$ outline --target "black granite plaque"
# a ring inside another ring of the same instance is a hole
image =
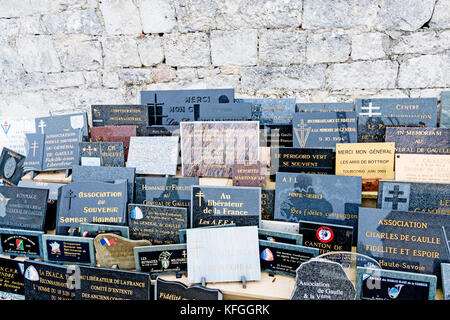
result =
[[[72,171],[72,182],[100,181],[105,182],[111,182],[117,180],[126,179],[127,181],[128,202],[133,204],[134,194],[134,188],[135,174],[136,168],[127,168],[105,167],[73,166]]]
[[[184,121],[195,121],[199,111],[199,104],[203,103],[230,103],[234,102],[234,89],[202,89],[198,90],[172,90],[150,91],[141,91],[141,104],[148,104],[150,119],[149,124],[154,125],[176,125]]]
[[[297,148],[271,148],[271,158],[270,175],[272,180],[274,180],[276,172],[291,172],[313,174],[334,174],[335,170],[335,157],[332,149],[319,149]]]
[[[450,214],[450,190],[448,184],[438,183],[422,183],[408,182],[386,181],[381,180],[379,183],[377,208],[407,211],[416,211],[440,214]]]
[[[180,132],[180,128],[179,125],[153,125],[147,127],[146,135],[149,136],[179,136]]]
[[[95,256],[93,239],[80,237],[47,235],[43,235],[42,237],[44,256],[45,261],[56,263],[73,264],[78,264],[95,265]]]
[[[26,157],[22,155],[9,149],[4,147],[0,156],[0,181],[3,185],[12,186],[17,186],[19,182],[24,174],[23,166]]]
[[[45,233],[41,231],[32,231],[12,229],[0,229],[0,253],[10,255],[25,256],[33,258],[40,258],[43,256],[42,239],[42,235]]]
[[[423,212],[397,211],[386,209],[359,208],[359,223],[357,252],[370,256],[377,260],[382,268],[410,272],[439,275],[440,271],[440,263],[450,262],[450,256],[448,245],[442,227],[450,228],[450,215],[432,214]]]
[[[127,187],[126,180],[119,180],[114,183],[109,183],[86,180],[89,182],[74,182],[64,186],[59,189],[57,214],[56,230],[56,234],[61,235],[80,235],[79,227],[81,223],[96,223],[122,225],[126,225],[126,209]]]
[[[293,136],[292,125],[288,124],[281,125],[269,124],[260,127],[260,146],[277,147],[293,147]]]
[[[0,299],[13,300],[24,300],[24,277],[23,275],[24,271],[24,267],[23,262],[11,259],[5,258],[0,257]]]
[[[137,129],[137,136],[146,136],[146,128],[149,124],[149,120],[148,107],[145,105],[92,105],[91,107],[93,127],[113,126],[130,125],[135,125]]]
[[[80,145],[80,164],[83,166],[94,166],[117,167],[125,167],[125,162],[124,149],[123,142],[81,142]]]
[[[46,215],[48,194],[48,190],[28,188],[0,186],[0,227],[7,228],[42,231],[45,229],[47,216]]]
[[[223,187],[201,186],[192,186],[191,205],[191,228],[219,225],[236,224],[236,226],[259,226],[261,218],[261,188],[247,187]]]
[[[353,235],[353,227],[349,226],[319,223],[304,221],[300,221],[299,226],[299,233],[303,235],[303,245],[306,246],[319,249],[321,254],[334,251],[352,251]]]
[[[295,276],[297,268],[303,263],[318,255],[320,250],[297,245],[261,240],[259,241],[260,249],[260,257],[261,269],[269,271],[269,273],[278,273],[291,276]]]
[[[166,301],[173,301],[196,300],[222,300],[223,296],[219,289],[212,289],[200,286],[192,286],[188,287],[182,283],[177,281],[168,281],[157,278],[155,286],[155,294],[154,296],[155,300]]]
[[[187,272],[187,251],[186,244],[176,244],[172,245],[164,245],[135,247],[134,251],[136,267],[138,271],[149,273],[154,280],[157,275],[166,274],[175,274],[179,276]]]
[[[261,189],[261,219],[264,220],[273,220],[274,218],[274,206],[275,190],[273,189]]]
[[[87,114],[85,113],[75,113],[77,114],[72,114],[35,118],[36,133],[43,135],[44,134],[48,135],[59,134],[63,132],[69,132],[75,130],[81,130],[83,138],[87,140],[89,136]]]
[[[387,126],[385,140],[387,142],[395,142],[396,153],[430,154],[450,154],[450,129],[442,128],[416,128],[412,127],[408,128],[388,127]]]
[[[330,102],[328,103],[297,103],[296,106],[295,111],[298,112],[350,112],[354,111],[354,103],[352,102]]]
[[[130,230],[130,239],[137,240],[145,239],[151,241],[152,245],[157,245],[179,243],[179,230],[187,228],[187,208],[152,206],[133,204],[128,204],[128,219]]]
[[[198,109],[198,116],[195,116],[194,120],[197,121],[248,121],[252,120],[253,110],[254,109],[253,104],[249,103],[225,103],[227,104],[219,103],[200,103]]]
[[[107,269],[94,267],[80,266],[80,288],[75,290],[75,300],[100,300],[105,301],[128,300],[150,300],[150,280],[148,274],[144,273],[120,270]]]

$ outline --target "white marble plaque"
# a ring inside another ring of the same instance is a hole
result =
[[[420,154],[396,154],[395,159],[395,181],[417,182],[440,183],[450,184],[450,155]]]
[[[3,147],[8,148],[16,152],[26,156],[26,138],[25,133],[35,133],[35,120],[32,118],[8,118],[0,117],[0,152]]]

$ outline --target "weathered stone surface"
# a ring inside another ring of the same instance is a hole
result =
[[[20,29],[20,33],[23,34],[43,34],[47,33],[43,30],[40,20],[40,16],[27,16],[19,18]]]
[[[155,68],[151,71],[151,78],[152,82],[156,83],[159,82],[168,82],[176,78],[176,73],[174,69],[170,67],[164,65],[159,67]]]
[[[382,0],[379,15],[379,21],[378,28],[381,30],[398,30],[413,31],[420,28],[431,19],[435,3],[436,0]]]
[[[102,83],[103,81],[103,86],[107,88],[117,88],[119,85],[119,77],[117,72],[113,71],[114,72],[106,71],[104,73],[103,71]]]
[[[85,86],[88,88],[100,88],[102,85],[102,74],[96,71],[86,71],[82,73],[84,77],[85,81]]]
[[[139,0],[139,10],[143,29],[144,33],[167,33],[172,31],[177,24],[175,11],[175,7],[172,0]]]
[[[216,13],[217,9],[217,0],[179,0],[176,9],[178,28],[179,32],[207,31],[214,29],[216,25],[215,18]]]
[[[395,88],[395,86],[397,75],[398,63],[387,60],[380,60],[378,61],[357,62],[341,64],[335,64],[330,67],[330,75],[329,84],[330,88],[335,90],[364,88],[368,89],[373,88]]]
[[[188,80],[195,79],[197,75],[196,69],[194,68],[179,68],[178,70],[177,68],[176,74],[177,78],[181,80]]]
[[[262,32],[259,39],[259,57],[260,63],[268,65],[279,65],[300,64],[305,62],[306,48],[306,32],[294,30],[290,31],[267,30]]]
[[[372,27],[376,24],[378,8],[377,2],[372,0],[337,0],[333,1],[325,0],[304,0],[303,20],[302,27],[305,29],[323,29],[344,28],[346,29],[354,27]]]
[[[309,64],[313,64],[329,62],[343,62],[347,60],[350,54],[351,49],[350,40],[347,35],[331,32],[319,34],[312,34],[308,36],[306,53],[307,63]]]
[[[190,33],[188,34],[165,34],[163,40],[166,60],[166,64],[170,66],[189,67],[202,66],[206,66],[210,65],[210,48],[208,35],[204,33]]]
[[[352,36],[352,51],[351,56],[353,60],[368,60],[384,58],[385,56],[384,43],[388,41],[386,36],[381,33],[364,33]]]
[[[141,61],[144,66],[152,66],[162,62],[164,58],[164,54],[163,50],[162,41],[159,36],[148,36],[137,40],[138,50]]]
[[[123,69],[119,71],[119,79],[126,84],[140,84],[151,83],[151,69]]]
[[[300,27],[302,20],[302,1],[294,0],[277,1],[271,0],[218,0],[217,23],[217,28],[226,30],[244,28],[291,28]]]
[[[0,18],[11,18],[46,13],[54,11],[52,7],[52,0],[32,0],[26,1],[6,0],[2,0],[0,3]]]
[[[416,53],[427,54],[434,54],[450,49],[450,31],[436,32],[419,32],[407,34],[392,42],[389,50],[390,54],[412,54]]]
[[[132,0],[102,0],[99,7],[102,13],[105,24],[105,28],[107,33],[111,35],[132,34],[138,35],[142,32],[142,28],[140,22],[139,16],[139,12]]]
[[[225,31],[215,30],[211,32],[211,56],[213,65],[243,65],[241,66],[250,65],[256,65],[257,59],[257,34],[256,30],[247,30]]]
[[[256,90],[263,89],[289,89],[293,90],[312,89],[319,89],[325,85],[325,75],[326,65],[320,64],[322,65],[307,66],[303,65],[287,67],[245,67],[241,69],[241,86],[245,89],[252,89]]]
[[[218,75],[206,78],[206,84],[207,88],[211,89],[224,88],[238,88],[240,84],[239,81],[239,76],[235,75],[224,75],[220,74],[222,75]]]
[[[102,48],[100,43],[98,40],[76,35],[68,37],[64,36],[55,40],[55,47],[58,53],[61,63],[65,70],[71,71],[84,70],[94,70],[98,69],[103,65]]]
[[[19,34],[20,27],[18,21],[18,19],[0,19],[0,36],[14,36],[18,34]]]
[[[43,23],[48,33],[53,34],[78,34],[99,35],[103,33],[102,27],[94,9],[87,9],[85,10],[65,11],[50,15],[44,15],[42,18]]]
[[[76,87],[83,85],[85,80],[83,75],[82,72],[64,72],[62,73],[54,73],[48,74],[48,85],[55,88],[59,88]]]
[[[434,11],[433,16],[430,22],[430,27],[433,28],[437,28],[441,29],[446,28],[450,28],[450,0],[437,0]]]
[[[104,64],[105,68],[113,68],[118,66],[123,67],[140,67],[141,63],[138,52],[136,40],[134,38],[123,36],[118,36],[114,37],[110,37],[102,39],[102,43],[104,58]]]
[[[409,59],[400,65],[398,85],[401,88],[419,88],[446,87],[450,86],[450,55],[446,54],[447,55],[426,55],[418,57],[414,57]]]
[[[55,50],[52,38],[50,36],[42,35],[36,36],[25,36],[17,38],[16,42],[19,58],[27,72],[59,72],[61,69],[61,65]]]
[[[45,104],[41,94],[33,92],[23,92],[15,94],[8,93],[0,95],[0,115],[5,116],[16,117],[21,114],[26,115],[31,118],[49,115],[48,108]],[[12,105],[15,108],[11,108]]]

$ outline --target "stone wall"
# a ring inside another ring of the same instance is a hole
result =
[[[439,97],[442,90],[450,88],[450,0],[0,0],[0,116],[33,116],[65,113],[80,109],[88,111],[91,104],[140,103],[139,92],[144,89],[235,88],[237,97],[295,97],[298,102],[351,101],[357,97]]]

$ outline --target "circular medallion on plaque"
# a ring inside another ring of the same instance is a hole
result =
[[[11,157],[6,162],[4,168],[4,177],[8,179],[12,177],[14,174],[16,170],[17,164],[15,159]]]

